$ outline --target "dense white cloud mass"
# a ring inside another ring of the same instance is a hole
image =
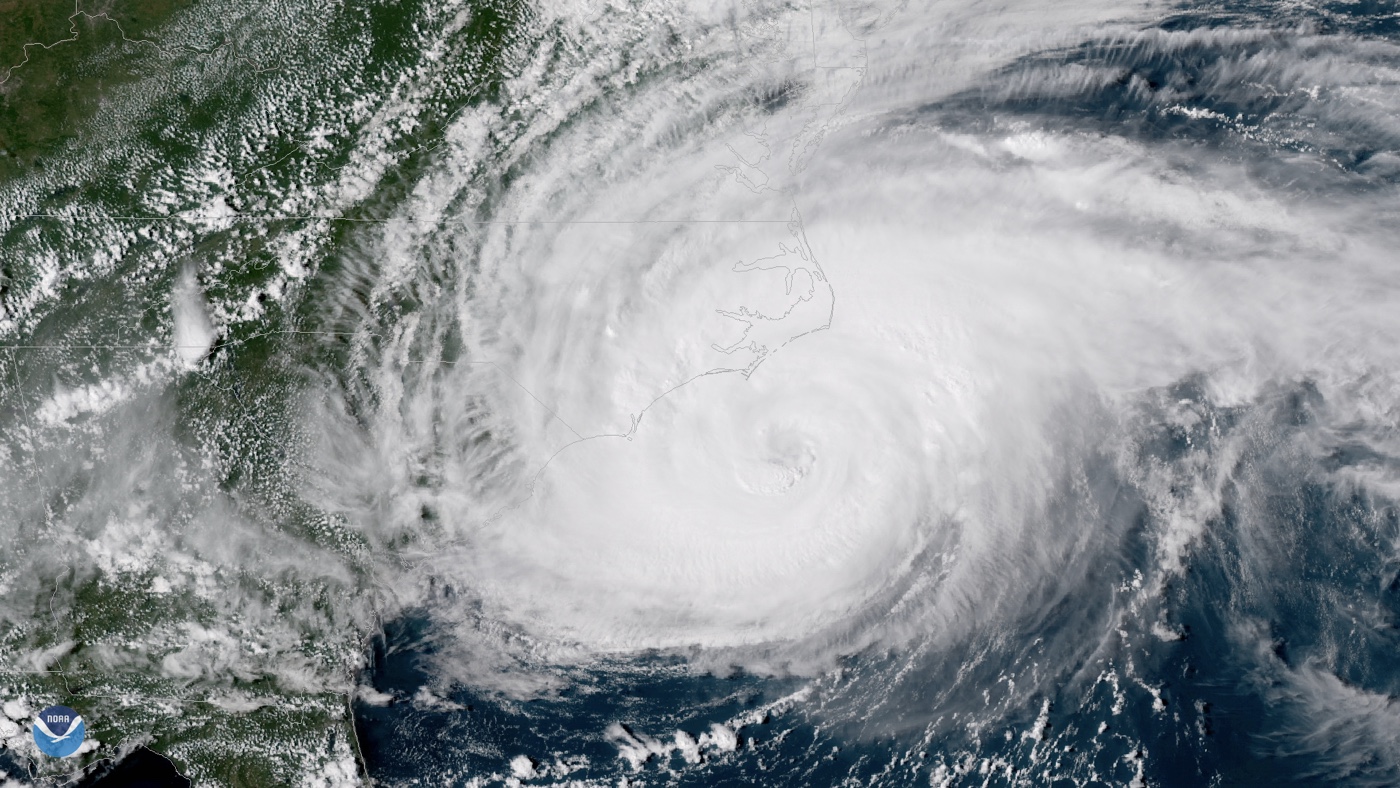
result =
[[[560,87],[549,119],[489,198],[462,176],[490,125],[469,115],[450,133],[459,142],[440,173],[420,183],[411,212],[441,217],[447,230],[396,224],[375,252],[434,279],[433,313],[398,324],[383,353],[375,434],[345,469],[343,448],[327,475],[371,481],[374,511],[351,516],[383,535],[432,529],[410,577],[431,577],[471,600],[472,631],[518,632],[537,655],[760,646],[798,664],[890,638],[951,638],[971,622],[1025,614],[1017,604],[1069,586],[1097,551],[1094,519],[1104,516],[1087,465],[1130,461],[1139,409],[1148,392],[1198,377],[1219,406],[1246,405],[1279,385],[1308,378],[1342,403],[1393,374],[1396,283],[1389,271],[1391,192],[1335,193],[1320,201],[1304,188],[1277,188],[1278,169],[1322,183],[1339,175],[1307,159],[1260,161],[1192,144],[960,110],[966,103],[1051,101],[1122,82],[1121,68],[1037,62],[1038,53],[1088,40],[1087,53],[1122,48],[1148,60],[1192,48],[1251,41],[1275,48],[1216,68],[1222,96],[1238,86],[1240,68],[1274,84],[1356,81],[1366,66],[1253,31],[1138,34],[1122,5],[1076,5],[1069,14],[1030,4],[993,14],[951,5],[829,17],[808,6],[747,9],[714,28],[692,21],[678,79],[599,73]],[[1201,527],[1201,515],[1165,518],[1154,588],[1176,569]],[[1390,122],[1340,89],[1316,110]],[[1127,82],[1124,95],[1170,107],[1171,97]],[[655,58],[647,42],[616,41],[618,57]],[[455,205],[476,206],[473,223],[453,225]],[[435,609],[451,620],[464,608],[456,595]]]

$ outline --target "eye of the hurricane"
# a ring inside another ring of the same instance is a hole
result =
[[[718,375],[693,381],[653,404],[630,437],[604,436],[577,442],[554,455],[526,497],[487,523],[469,548],[450,560],[474,564],[488,611],[545,638],[581,642],[603,650],[689,646],[724,647],[800,637],[844,619],[902,574],[901,564],[924,536],[928,459],[915,431],[897,426],[918,423],[895,387],[870,386],[845,373],[853,362],[836,338],[814,340],[775,357],[754,376]]]
[[[780,427],[761,431],[759,437],[761,453],[758,462],[747,465],[736,462],[740,483],[752,493],[775,495],[789,492],[809,475],[817,461],[816,450],[810,436],[804,435],[797,427]]]

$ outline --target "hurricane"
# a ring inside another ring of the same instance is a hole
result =
[[[58,685],[102,739],[91,758],[153,748],[201,784],[704,785],[1390,785],[1400,778],[1400,518],[1400,268],[1400,27],[1386,4],[614,2],[342,4],[251,7],[205,0],[114,46],[134,75],[75,145],[0,181],[6,388],[0,494],[0,680],[20,715]],[[268,747],[262,772],[220,760],[242,747]],[[138,713],[154,697],[196,716]],[[78,11],[73,30],[117,21]]]

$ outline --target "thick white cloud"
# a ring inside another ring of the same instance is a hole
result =
[[[455,131],[461,157],[419,185],[413,211],[443,217],[452,203],[482,206],[488,225],[394,226],[383,247],[400,276],[414,264],[446,285],[430,310],[397,325],[377,373],[380,414],[353,458],[340,442],[325,476],[357,481],[328,488],[333,505],[386,544],[411,534],[407,573],[382,576],[405,604],[450,587],[432,609],[462,625],[478,678],[507,664],[481,655],[484,640],[533,657],[691,647],[800,662],[906,635],[943,639],[1073,584],[1094,559],[1102,503],[1085,476],[1086,463],[1126,458],[1143,393],[1198,375],[1219,404],[1246,403],[1270,386],[1308,377],[1344,403],[1362,378],[1393,375],[1396,287],[1386,268],[1394,231],[1370,220],[1394,199],[1340,194],[1325,200],[1277,186],[1277,167],[1316,171],[1306,157],[1267,163],[1267,147],[1218,148],[996,115],[995,101],[1061,97],[1115,83],[1087,67],[1018,59],[1087,40],[1163,56],[1186,47],[1271,40],[1259,33],[1139,35],[1122,7],[1077,5],[1071,19],[1026,6],[987,16],[981,8],[906,9],[884,27],[882,10],[829,20],[805,6],[751,13],[718,32],[690,27],[685,51],[625,50],[642,61],[681,58],[675,69],[562,81],[553,110],[520,136],[509,185],[486,199],[470,170],[490,125],[469,114]],[[1178,567],[1218,498],[1208,495],[1164,519],[1152,591]],[[1360,65],[1311,62],[1313,49],[1281,45],[1253,69],[1278,68],[1278,79],[1360,80]],[[969,124],[959,108],[974,100],[991,103]],[[1226,92],[1239,74],[1223,65],[1212,76]],[[465,348],[450,364],[431,361],[446,346]],[[1329,112],[1367,110],[1336,96]]]

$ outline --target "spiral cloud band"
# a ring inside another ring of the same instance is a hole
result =
[[[1355,226],[1353,196],[1321,202],[1263,186],[1250,166],[1174,143],[965,115],[967,101],[1029,103],[1115,83],[1089,66],[1051,69],[1023,56],[1078,35],[1080,20],[1039,30],[1040,19],[996,18],[997,42],[968,49],[982,27],[949,8],[897,30],[880,26],[880,13],[844,20],[804,9],[754,11],[714,30],[697,27],[684,83],[611,75],[625,96],[579,88],[570,122],[530,141],[498,194],[443,175],[422,182],[414,210],[451,219],[466,204],[486,213],[450,247],[476,250],[454,259],[432,234],[402,226],[385,239],[385,255],[416,248],[458,281],[431,322],[417,317],[385,360],[394,417],[423,412],[475,437],[385,422],[383,447],[433,459],[434,484],[391,493],[408,519],[429,508],[443,540],[415,561],[480,603],[483,616],[535,639],[589,652],[807,642],[805,657],[912,630],[937,638],[980,616],[1008,615],[1006,599],[1041,588],[1093,552],[1093,539],[1060,511],[1095,457],[1118,458],[1136,439],[1125,433],[1143,394],[1202,373],[1221,403],[1246,403],[1279,381],[1305,376],[1344,390],[1394,352],[1376,338],[1396,327],[1390,310],[1338,306],[1383,302],[1395,289],[1383,272],[1387,230]],[[1139,34],[1126,30],[1102,45],[1160,53],[1225,43],[1253,33]],[[1198,527],[1180,521],[1160,536],[1161,572],[1171,572]],[[455,131],[462,157],[474,155],[490,127],[467,118]],[[464,356],[439,364],[420,356],[442,354],[443,336],[459,332]],[[794,19],[821,28],[805,43]]]

